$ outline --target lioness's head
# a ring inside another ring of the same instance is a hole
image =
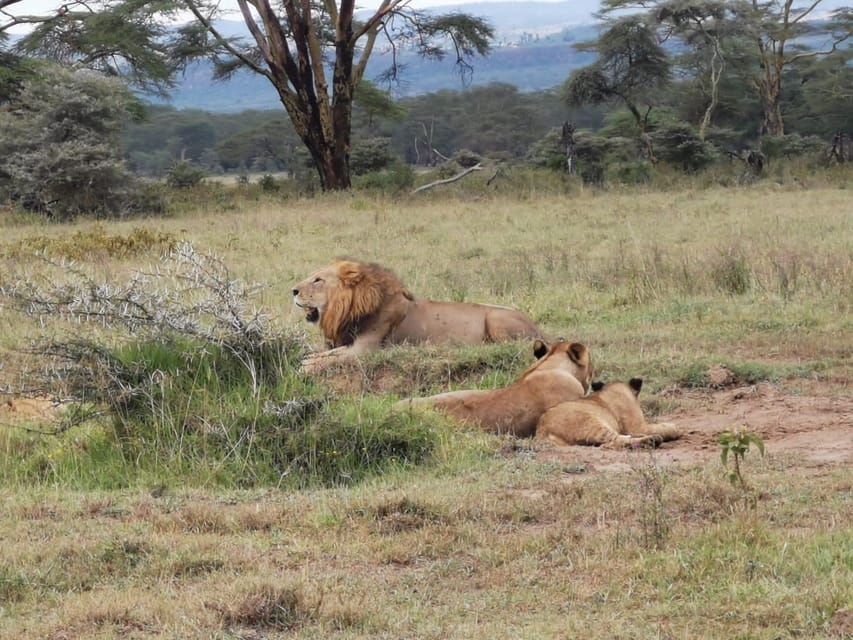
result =
[[[549,346],[541,340],[535,340],[534,345],[534,355],[539,359],[527,371],[565,370],[569,372],[580,381],[585,392],[589,389],[594,371],[589,351],[585,345],[575,342],[558,341]]]

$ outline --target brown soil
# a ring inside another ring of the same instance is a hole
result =
[[[767,454],[791,454],[811,463],[853,463],[853,398],[848,394],[838,397],[785,394],[772,384],[762,384],[717,391],[697,391],[675,390],[669,393],[676,395],[683,408],[656,418],[655,422],[671,422],[681,426],[685,435],[681,439],[661,445],[657,451],[656,460],[661,463],[694,463],[718,456],[720,450],[716,440],[717,434],[734,427],[742,427],[762,436]],[[608,471],[629,470],[631,459],[637,452],[577,446],[558,448],[543,444],[537,447],[537,457],[544,460],[562,462],[574,466],[583,465],[587,471]]]

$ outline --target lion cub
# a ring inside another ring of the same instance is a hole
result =
[[[592,386],[594,392],[588,397],[560,404],[544,413],[537,424],[536,437],[547,439],[558,445],[600,445],[610,448],[627,447],[635,444],[648,445],[676,439],[681,436],[680,430],[670,423],[646,424],[638,398],[643,382],[641,378],[632,378],[629,383],[617,382],[605,384],[596,381]]]

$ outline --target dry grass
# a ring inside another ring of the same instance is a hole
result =
[[[55,638],[539,638],[834,638],[833,619],[853,600],[850,469],[773,456],[746,460],[750,483],[762,493],[753,508],[726,482],[718,463],[657,471],[626,452],[635,472],[587,477],[571,465],[537,462],[527,445],[495,458],[456,459],[446,442],[443,465],[414,472],[397,472],[349,489],[288,493],[271,490],[244,492],[152,485],[127,492],[81,492],[59,487],[0,488],[0,637]],[[266,283],[261,299],[286,325],[303,322],[290,303],[290,285],[337,255],[346,254],[391,265],[420,297],[494,301],[524,308],[550,333],[589,343],[603,377],[644,376],[652,390],[696,380],[709,364],[724,361],[740,375],[776,376],[792,389],[820,380],[844,394],[853,354],[853,217],[848,190],[824,187],[800,191],[764,185],[751,188],[644,193],[454,197],[375,201],[351,195],[239,204],[225,213],[209,202],[174,218],[97,224],[85,221],[61,227],[0,219],[0,272],[40,269],[40,263],[18,247],[61,246],[62,238],[106,236],[118,248],[130,237],[184,239],[220,255],[238,278]],[[16,349],[41,330],[0,308],[0,387],[14,383],[24,363]],[[157,242],[125,252],[97,251],[77,256],[79,263],[111,279],[157,261]],[[490,386],[497,381],[472,358],[470,364],[413,368],[418,390],[467,380]],[[1,456],[16,453],[9,425],[0,425]],[[431,358],[457,364],[450,349],[428,351]],[[373,388],[405,392],[401,386],[382,386],[380,361]],[[401,350],[395,357],[418,361],[418,350]],[[512,352],[495,356],[514,367]]]
[[[319,637],[567,637],[610,638],[828,637],[833,614],[853,597],[849,509],[850,481],[844,469],[809,468],[772,458],[749,467],[755,484],[765,491],[752,509],[723,478],[718,467],[671,468],[659,479],[668,529],[649,528],[649,515],[658,511],[640,474],[629,473],[583,478],[561,468],[520,458],[498,461],[449,480],[415,475],[346,491],[220,495],[178,492],[154,498],[140,492],[110,496],[110,509],[92,509],[92,497],[64,491],[4,493],[3,532],[0,633],[5,637],[302,638]],[[31,505],[46,499],[51,507],[34,514]]]

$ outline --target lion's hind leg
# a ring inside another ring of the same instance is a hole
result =
[[[618,434],[607,442],[602,444],[602,448],[614,449],[635,448],[656,448],[662,441],[661,437],[657,435],[634,435]]]
[[[541,338],[541,333],[536,325],[524,314],[516,310],[497,307],[487,312],[484,319],[484,337],[487,342],[500,342],[528,338]]]
[[[656,438],[659,443],[679,439],[682,435],[681,429],[672,423],[658,423],[656,424],[645,424],[639,429],[630,431],[629,435],[636,437],[645,437]]]

